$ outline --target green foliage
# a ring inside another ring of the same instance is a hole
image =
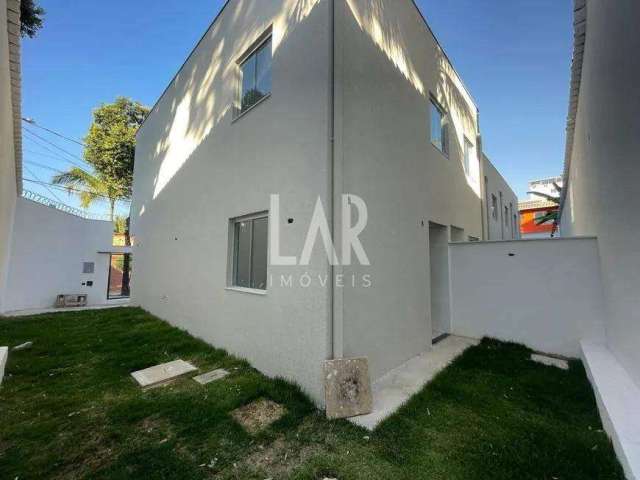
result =
[[[126,233],[127,229],[127,218],[123,216],[116,215],[114,219],[114,233],[122,234]]]
[[[10,353],[5,380],[0,388],[0,470],[2,478],[183,479],[284,479],[313,480],[326,477],[359,480],[394,479],[405,480],[511,480],[516,479],[623,480],[623,474],[606,434],[602,431],[595,400],[581,363],[572,360],[569,372],[530,361],[531,351],[523,346],[486,340],[462,355],[374,432],[363,431],[346,421],[327,421],[296,387],[280,379],[267,379],[245,362],[212,347],[136,308],[61,313],[2,320],[0,345],[14,345],[34,340],[32,349]],[[190,361],[203,372],[222,367],[232,372],[228,378],[203,386],[186,377],[162,388],[143,391],[131,380],[130,372],[178,358]],[[259,398],[269,398],[285,406],[287,415],[258,435],[248,435],[232,417],[232,411]]]
[[[146,107],[128,98],[118,97],[114,103],[103,104],[93,112],[93,122],[85,139],[86,147],[84,153],[85,160],[94,167],[98,175],[116,192],[118,200],[131,198],[136,139],[136,133],[149,111]]]
[[[36,0],[21,0],[20,8],[21,22],[20,28],[22,38],[27,37],[31,38],[35,37],[37,33],[43,26],[43,17],[46,11],[36,3]]]
[[[110,182],[100,175],[93,175],[78,167],[74,167],[67,172],[56,175],[52,178],[52,183],[66,186],[69,194],[77,194],[80,200],[81,206],[86,209],[97,200],[102,199],[108,200],[110,204],[110,211],[111,221],[114,217],[115,202],[121,197],[118,189]]]

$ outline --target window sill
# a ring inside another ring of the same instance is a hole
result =
[[[264,296],[268,295],[266,290],[262,290],[242,287],[226,287],[225,290],[230,291],[241,293],[244,293],[256,295]]]
[[[232,120],[232,124],[238,121],[256,108],[271,97],[271,93],[269,93],[256,102],[256,103],[247,109],[242,112],[238,113]]]
[[[446,153],[436,144],[432,141],[430,142],[434,149],[440,153],[442,155],[448,160],[450,158],[448,153]]]

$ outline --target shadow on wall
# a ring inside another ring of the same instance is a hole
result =
[[[216,126],[225,119],[231,121],[230,117],[239,109],[237,90],[240,80],[240,71],[236,61],[269,26],[273,26],[273,52],[275,60],[279,46],[304,19],[308,17],[320,0],[287,0],[277,15],[266,19],[264,15],[257,15],[255,11],[259,3],[255,1],[241,0],[225,6],[220,18],[210,27],[153,109],[146,123],[141,128],[141,132],[152,127],[156,119],[171,119],[163,127],[159,137],[152,140],[156,146],[152,158],[138,159],[156,165],[158,170],[154,180],[152,199],[156,199],[162,191],[189,159],[195,150],[211,133]],[[246,32],[232,43],[222,31],[223,27],[228,32]],[[139,214],[144,214],[145,206],[141,204]],[[243,28],[234,28],[239,24]]]
[[[442,49],[434,38],[435,49],[433,53],[437,72],[435,91],[430,92],[427,79],[423,78],[410,57],[405,29],[393,8],[388,7],[394,2],[387,0],[346,0],[354,18],[361,30],[368,34],[372,40],[416,92],[428,101],[432,93],[439,102],[447,108],[450,116],[450,139],[456,142],[450,145],[451,154],[457,154],[462,169],[465,132],[474,132],[472,143],[476,146],[476,109],[473,101]],[[481,198],[479,161],[478,167],[471,178],[467,178],[468,185],[477,197]],[[417,6],[413,5],[420,22],[428,35],[432,34],[422,17]]]

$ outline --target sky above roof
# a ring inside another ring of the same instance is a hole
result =
[[[526,197],[527,182],[533,179],[559,175],[562,170],[572,48],[572,2],[568,0],[446,0],[417,0],[418,5],[478,105],[485,152],[521,198]],[[36,38],[23,41],[23,115],[34,119],[41,125],[80,140],[88,131],[92,110],[103,102],[113,101],[116,96],[127,96],[152,106],[222,6],[224,0],[135,0],[61,2],[57,0],[39,0],[46,11],[45,26]],[[56,172],[70,167],[82,157],[82,147],[27,125],[29,130],[24,139],[24,178],[48,182]],[[27,181],[24,187],[50,197],[54,195],[69,205],[77,206],[77,201],[64,192]],[[94,206],[93,211],[105,212],[106,204]],[[67,151],[70,156],[45,141],[42,137]]]

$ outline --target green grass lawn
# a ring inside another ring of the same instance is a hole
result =
[[[90,478],[95,479],[313,479],[331,477],[342,479],[538,479],[624,479],[623,474],[599,421],[593,395],[580,362],[572,362],[569,372],[529,362],[530,351],[521,346],[488,340],[468,350],[397,413],[371,434],[344,421],[328,422],[297,388],[283,381],[266,378],[248,365],[158,320],[139,309],[113,309],[0,320],[0,345],[14,346],[29,340],[34,342],[32,349],[10,353],[4,384],[0,388],[0,479]],[[229,377],[203,387],[187,377],[168,386],[142,392],[130,377],[130,372],[178,358],[193,362],[202,372],[221,367],[233,372]],[[257,399],[270,399],[285,406],[287,414],[264,431],[251,436],[232,418],[230,412]]]

